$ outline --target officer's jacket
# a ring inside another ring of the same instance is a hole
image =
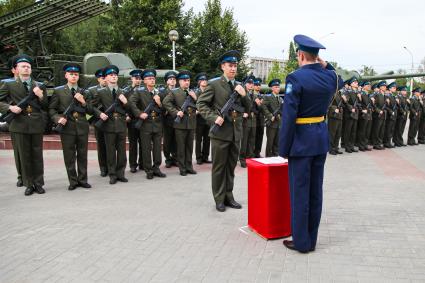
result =
[[[363,120],[372,120],[372,114],[373,104],[367,92],[363,91],[362,90],[361,96],[361,100],[360,107],[361,111],[359,114],[359,118]],[[366,113],[362,112],[365,111],[366,111]]]
[[[395,98],[391,93],[385,96],[385,98],[389,100],[389,103],[387,105],[387,119],[393,120],[395,121],[397,117],[397,111],[398,113],[397,107],[397,103]]]
[[[342,120],[343,118],[343,108],[344,102],[341,96],[341,92],[338,92],[334,97],[331,104],[327,115],[328,119],[333,119]],[[334,110],[339,109],[339,111],[337,114]]]
[[[247,97],[248,95],[251,101],[251,106],[248,113],[248,118],[244,118],[244,122],[246,126],[250,128],[254,128],[257,126],[257,122],[258,116],[262,110],[260,106],[259,107],[255,101],[257,97],[257,95],[252,91],[248,92],[247,90]]]
[[[275,117],[274,121],[270,123],[268,127],[273,128],[280,128],[281,123],[281,111],[282,99],[277,95],[271,93],[266,95],[265,95],[262,106],[263,112],[265,116],[266,120],[271,121],[273,115],[277,110],[278,114]]]
[[[116,133],[125,132],[127,128],[126,123],[126,113],[118,113],[123,111],[126,112],[131,112],[131,101],[129,100],[124,106],[118,98],[121,93],[125,94],[121,88],[117,88],[116,95],[118,102],[118,104],[121,108],[119,112],[117,111],[113,112],[110,118],[109,118],[104,122],[102,131],[110,133]],[[111,89],[108,87],[103,87],[98,89],[96,95],[92,98],[93,111],[99,119],[102,112],[106,114],[105,112],[115,101]]]
[[[173,118],[176,118],[178,111],[182,110],[183,104],[189,94],[188,93],[189,90],[186,91],[180,88],[176,88],[172,90],[171,96],[170,94],[164,100],[164,106],[168,112],[172,115]],[[180,123],[174,122],[173,127],[177,129],[196,129],[196,108],[192,107],[187,107],[187,111],[181,119]],[[194,104],[197,102],[193,101],[191,102]]]
[[[374,119],[385,120],[386,115],[386,111],[387,105],[385,98],[383,94],[379,92],[372,94],[371,99],[372,97],[375,99],[374,106],[373,117]],[[382,110],[382,114],[380,113]]]
[[[230,97],[232,91],[225,77],[221,76],[210,80],[208,85],[204,92],[198,97],[197,104],[198,110],[205,119],[212,125],[216,122],[215,121],[219,115],[219,110],[223,107]],[[229,114],[232,118],[226,118],[220,128],[215,134],[210,132],[209,137],[226,141],[234,141],[239,144],[242,136],[242,113],[236,113],[238,112]],[[248,95],[241,97],[239,94],[235,102],[239,105],[245,108],[245,113],[249,110],[251,101]]]
[[[144,120],[142,126],[140,130],[144,132],[155,133],[162,133],[162,111],[163,113],[162,105],[157,105],[153,98],[155,95],[159,94],[158,90],[154,89],[152,94],[146,87],[142,86],[142,87],[135,88],[133,95],[130,98],[133,116],[137,118],[143,113],[151,102],[154,102],[154,106],[148,114],[148,118]]]
[[[407,98],[400,94],[397,96],[400,102],[398,108],[398,112],[397,117],[403,120],[405,120],[407,119],[408,111],[409,111],[408,108]]]
[[[296,124],[296,118],[320,117],[325,115],[327,111],[332,98],[338,89],[343,88],[343,81],[335,72],[333,67],[329,63],[325,69],[318,63],[305,65],[290,74],[286,78],[285,101],[282,108],[282,124],[279,135],[279,152],[280,156],[289,157],[314,156],[328,153],[329,147],[329,136],[327,126],[325,122],[309,124]]]
[[[200,126],[208,125],[207,124],[207,122],[198,111],[197,115],[196,116],[196,123],[197,127]],[[199,88],[198,88],[194,90],[197,97],[199,97],[202,92],[203,91]]]
[[[420,113],[420,104],[419,99],[415,96],[414,96],[410,98],[410,112],[409,116],[411,120],[419,120],[417,119],[421,117],[419,115]]]
[[[89,130],[89,124],[86,118],[86,114],[92,114],[92,110],[91,103],[89,98],[90,94],[84,91],[80,88],[75,89],[75,93],[81,93],[84,97],[86,103],[85,107],[75,100],[73,103],[74,98],[67,84],[63,86],[56,87],[50,99],[49,106],[49,114],[51,118],[54,123],[58,123],[59,119],[64,116],[64,112],[72,103],[76,106],[67,118],[66,116],[67,122],[63,128],[63,134],[75,135],[79,135],[88,134]]]
[[[31,82],[31,90],[38,86],[43,90],[43,98],[40,100],[37,96],[31,101],[31,105],[25,109],[22,109],[22,112],[16,116],[9,126],[9,132],[32,134],[40,134],[44,132],[46,122],[43,116],[43,112],[47,111],[48,105],[47,91],[45,87],[42,83],[37,82],[32,79]],[[16,79],[12,78],[1,81],[0,86],[0,113],[5,114],[9,111],[9,105],[16,105],[29,94],[29,93],[19,78]]]
[[[258,106],[258,111],[259,109],[257,116],[257,124],[260,126],[264,127],[265,125],[265,119],[263,111],[263,109],[260,104],[260,106]],[[254,91],[254,93],[255,97],[260,99],[263,103],[264,99],[264,94],[261,94],[259,91],[258,93]]]
[[[344,102],[345,109],[344,113],[344,117],[349,118],[356,120],[358,120],[358,111],[360,107],[360,102],[357,95],[359,91],[355,90],[349,90],[345,93],[347,100],[345,104]],[[352,111],[354,108],[355,112]]]
[[[163,117],[163,123],[167,125],[169,127],[173,127],[174,121],[175,118],[163,107],[162,115]],[[162,101],[169,95],[173,94],[172,93],[171,89],[168,87],[163,88],[159,89],[159,91]]]

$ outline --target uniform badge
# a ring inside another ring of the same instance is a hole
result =
[[[292,90],[292,83],[287,83],[286,86],[285,93],[286,95],[291,94]]]

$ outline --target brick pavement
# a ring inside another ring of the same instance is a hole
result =
[[[326,168],[324,206],[318,244],[315,252],[305,255],[285,249],[281,240],[266,241],[251,232],[238,229],[247,223],[247,186],[245,169],[237,168],[234,196],[245,206],[242,210],[229,209],[224,213],[216,212],[211,194],[209,165],[195,166],[199,175],[180,177],[176,168],[163,170],[168,174],[166,179],[146,180],[144,172],[128,173],[129,183],[110,186],[107,178],[101,178],[98,174],[95,152],[89,152],[89,181],[93,186],[91,190],[79,189],[69,192],[61,151],[45,151],[46,194],[24,197],[22,188],[15,188],[16,179],[12,151],[0,150],[0,282],[425,282],[425,145],[388,150],[329,157]]]

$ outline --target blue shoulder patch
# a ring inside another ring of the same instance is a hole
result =
[[[137,91],[144,91],[145,89],[145,87],[144,86],[140,86],[135,89]]]
[[[98,87],[98,85],[94,86],[92,86],[88,88],[88,90],[92,90]]]
[[[176,87],[178,88],[173,88],[172,91],[176,91],[180,88]]]
[[[212,82],[220,79],[222,77],[216,77],[211,79],[207,82]]]
[[[65,86],[63,85],[61,86],[55,87],[54,90],[57,90],[64,89]]]
[[[270,97],[272,96],[272,93],[269,93],[265,94],[265,96]]]
[[[288,82],[286,85],[285,90],[285,95],[293,93],[292,92],[292,87],[293,89],[292,83]]]
[[[1,82],[6,83],[11,82],[15,82],[16,81],[15,78],[9,78],[1,80]]]

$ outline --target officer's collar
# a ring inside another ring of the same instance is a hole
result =
[[[235,82],[235,79],[231,80],[228,78],[223,74],[223,76],[228,84],[229,81],[231,81],[234,86]]]
[[[315,69],[322,68],[322,65],[319,63],[310,63],[312,64],[307,64],[300,67],[300,68],[305,69]]]
[[[112,91],[115,89],[116,92],[118,89],[118,85],[114,85],[108,84],[108,88]]]
[[[67,84],[68,88],[71,90],[73,87],[76,91],[78,89],[78,85],[76,83],[75,85]]]
[[[27,77],[29,78],[26,80],[25,80],[20,76],[18,76],[18,78],[23,84],[25,82],[29,85],[31,85],[32,81],[31,77]]]

